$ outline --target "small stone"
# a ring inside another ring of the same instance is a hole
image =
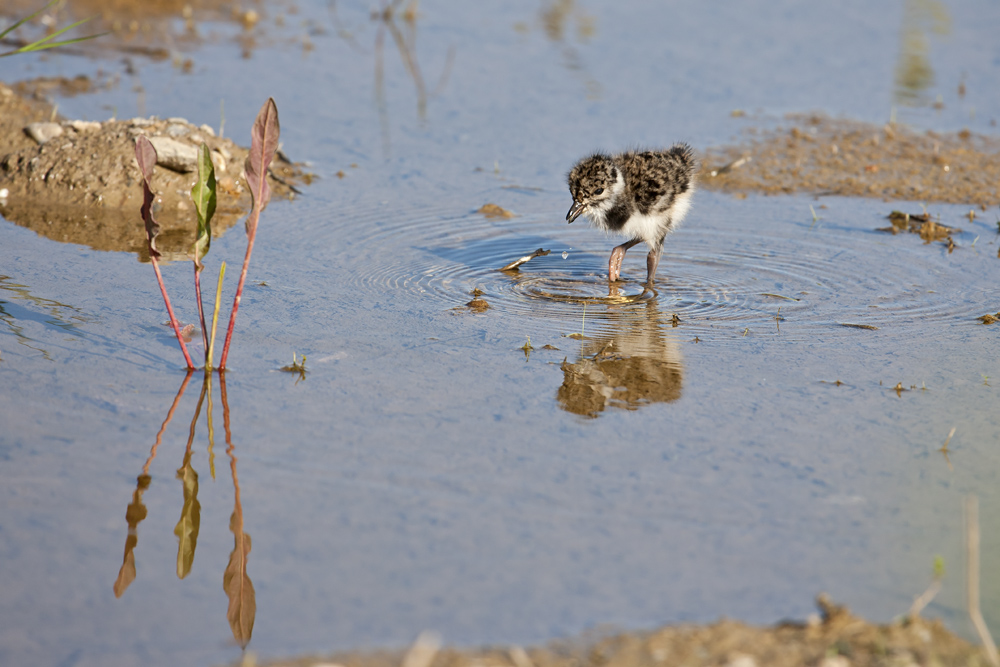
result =
[[[34,140],[41,145],[63,134],[63,127],[57,123],[51,122],[38,122],[29,124],[24,131]]]
[[[218,152],[213,150],[210,154],[211,159],[215,168],[219,172],[225,172],[227,168],[227,163],[225,158]]]
[[[851,663],[847,658],[841,655],[826,656],[819,664],[819,667],[850,667]]]
[[[178,123],[173,123],[165,129],[166,134],[172,137],[180,137],[185,136],[189,133],[189,129],[187,125]]]
[[[78,132],[86,132],[100,130],[102,126],[100,122],[78,120],[74,120],[64,124]]]
[[[167,123],[178,124],[189,125],[190,123],[185,118],[179,117],[171,117],[166,119]]]
[[[180,173],[187,173],[196,169],[198,152],[195,147],[175,140],[168,137],[151,137],[150,141],[157,153],[157,164]]]
[[[140,118],[137,117],[130,120],[130,125],[134,127],[146,127],[153,124],[154,121],[152,119]]]
[[[727,667],[757,667],[757,663],[754,657],[746,654],[735,654],[727,663]]]
[[[216,136],[214,131],[212,127],[206,124],[199,125],[199,130],[212,137]]]

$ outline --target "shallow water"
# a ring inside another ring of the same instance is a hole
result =
[[[1000,623],[996,516],[996,329],[973,318],[997,310],[995,210],[968,221],[965,206],[930,206],[943,222],[965,228],[955,249],[873,231],[894,207],[919,212],[919,203],[800,197],[739,199],[701,191],[684,226],[668,240],[656,293],[643,292],[644,249],[632,249],[616,294],[603,278],[613,241],[581,224],[566,226],[565,170],[587,150],[686,140],[701,148],[722,143],[751,121],[729,116],[738,107],[767,120],[810,108],[881,123],[899,99],[896,77],[906,5],[817,7],[767,3],[726,8],[563,5],[451,6],[421,3],[415,50],[428,91],[426,112],[384,24],[384,95],[374,79],[379,26],[362,6],[305,6],[246,60],[225,36],[196,50],[191,76],[163,64],[140,64],[141,96],[129,86],[59,101],[63,114],[94,118],[149,113],[215,124],[224,97],[227,135],[242,138],[267,94],[279,101],[285,152],[311,162],[321,178],[296,202],[273,202],[263,216],[226,381],[230,452],[218,379],[213,383],[211,448],[203,403],[187,462],[184,455],[202,384],[192,377],[152,457],[151,449],[185,378],[150,267],[130,255],[53,242],[14,225],[0,225],[0,507],[0,661],[4,664],[211,664],[237,659],[222,582],[233,547],[234,477],[245,531],[253,537],[247,565],[257,604],[251,649],[264,656],[404,644],[428,627],[457,644],[540,642],[606,623],[632,629],[724,615],[758,623],[806,615],[821,589],[877,621],[902,613],[930,581],[934,555],[945,556],[945,589],[927,611],[964,635],[961,498],[978,494],[983,518],[984,613],[991,626]],[[951,19],[948,35],[927,34],[934,81],[920,94],[945,97],[945,109],[896,106],[899,118],[925,128],[986,131],[1000,114],[994,5],[943,7]],[[192,470],[198,472],[199,531],[190,571],[179,581],[177,518],[191,513]],[[54,55],[42,61],[13,59],[4,77],[88,71],[110,64]],[[225,258],[232,287],[245,242],[238,226],[212,244],[210,272]],[[182,319],[193,320],[189,266],[171,263],[164,272]],[[133,505],[135,580],[115,598]],[[278,371],[295,353],[308,356],[305,380]],[[552,251],[511,273],[498,268],[541,247]],[[498,221],[475,212],[492,201],[518,214]],[[298,35],[309,21],[313,51],[277,38]],[[478,314],[465,307],[477,287],[491,308]],[[456,54],[444,87],[432,93],[452,51]],[[948,457],[937,451],[955,426]],[[953,93],[964,72],[967,95]]]

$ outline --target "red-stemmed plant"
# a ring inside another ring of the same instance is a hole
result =
[[[245,175],[252,197],[252,208],[245,225],[248,241],[246,252],[233,304],[219,368],[224,372],[240,302],[254,243],[260,213],[266,206],[270,198],[270,190],[267,180],[267,171],[277,149],[280,131],[277,108],[273,98],[269,98],[258,114],[252,129],[252,139],[250,151],[244,166]]]
[[[140,135],[136,141],[135,150],[136,159],[142,174],[143,196],[144,197],[141,212],[145,225],[147,240],[151,262],[168,312],[171,324],[176,336],[189,370],[195,368],[188,352],[166,290],[158,264],[158,259],[161,255],[156,246],[155,241],[160,229],[159,225],[153,217],[151,209],[154,197],[150,184],[157,159],[156,151],[146,136]]]

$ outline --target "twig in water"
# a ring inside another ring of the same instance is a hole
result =
[[[925,592],[916,598],[910,608],[908,613],[908,617],[911,622],[917,618],[922,610],[930,603],[941,589],[941,581],[944,575],[944,561],[939,555],[934,562],[934,578],[932,582]]]

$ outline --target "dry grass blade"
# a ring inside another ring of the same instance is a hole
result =
[[[997,652],[996,646],[981,614],[979,592],[979,550],[980,544],[978,513],[978,500],[974,495],[965,499],[967,562],[967,589],[968,611],[971,620],[981,640],[989,662],[994,667],[1000,667],[1000,657]]]

